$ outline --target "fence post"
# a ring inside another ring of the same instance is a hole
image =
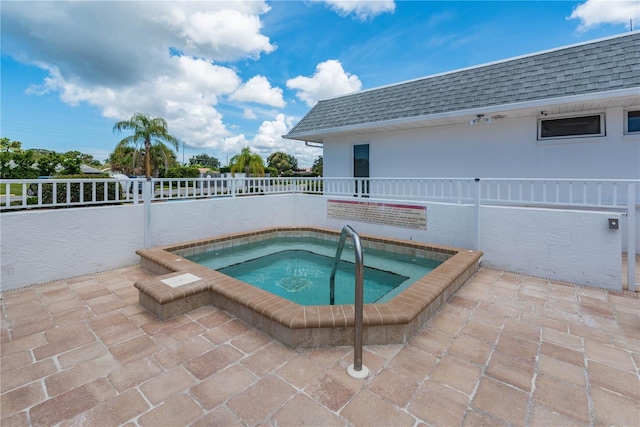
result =
[[[628,186],[627,209],[627,226],[628,230],[627,243],[627,276],[628,290],[635,293],[635,267],[636,239],[636,218],[635,183],[629,183]]]
[[[144,247],[147,248],[151,246],[151,193],[153,190],[153,183],[150,179],[146,179],[142,184],[143,197],[144,209]]]
[[[476,188],[476,194],[474,208],[474,228],[475,226],[474,235],[474,249],[479,251],[480,247],[480,214],[481,192],[481,185],[480,178],[475,178]]]

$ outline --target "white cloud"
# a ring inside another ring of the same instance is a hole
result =
[[[226,66],[220,65],[221,61],[252,60],[277,48],[261,32],[260,16],[270,10],[263,1],[207,2],[56,2],[6,2],[2,4],[3,53],[46,70],[48,75],[41,84],[31,85],[30,93],[57,93],[62,101],[70,105],[85,103],[98,108],[103,116],[117,120],[127,118],[137,111],[165,118],[169,125],[169,131],[190,146],[224,151],[231,147],[243,147],[236,141],[245,141],[243,134],[234,139],[231,130],[235,126],[226,123],[219,110],[221,103],[231,100],[256,103],[278,108],[285,106],[282,89],[275,87],[263,76],[256,76],[244,83],[232,64]],[[247,110],[244,117],[257,117],[252,110]]]
[[[260,127],[257,134],[252,141],[252,145],[261,152],[269,153],[282,147],[284,140],[282,137],[283,134],[286,134],[291,127],[291,123],[288,123],[284,114],[278,114],[274,121],[264,121]]]
[[[624,25],[628,27],[631,19],[635,25],[640,28],[640,5],[637,0],[628,1],[612,0],[589,0],[575,7],[571,15],[566,19],[577,19],[581,22],[578,27],[578,31],[586,31],[598,26],[605,24]]]
[[[158,39],[166,41],[168,34],[166,30],[147,19],[148,14],[144,13],[141,2],[2,2],[2,20],[3,54],[9,54],[23,62],[39,65],[45,64],[58,67],[61,75],[83,81],[114,85],[132,83],[152,70],[163,66],[165,59],[158,54],[169,47],[158,43]]]
[[[244,8],[248,3],[239,3],[240,9],[230,8],[231,4],[224,2],[208,2],[206,3],[197,3],[198,10],[190,10],[188,3],[186,7],[169,7],[166,13],[158,19],[174,30],[181,40],[180,46],[189,54],[208,57],[223,61],[236,60],[245,57],[258,58],[262,52],[268,53],[275,50],[275,46],[270,43],[269,38],[259,33],[262,27],[259,16],[269,10],[268,6],[260,2],[254,2],[255,9]],[[207,5],[209,10],[202,10],[202,5]]]
[[[255,113],[252,109],[248,108],[245,108],[243,113],[243,117],[249,119],[253,120],[257,118],[256,114]]]
[[[249,102],[255,102],[280,108],[284,107],[286,103],[283,98],[283,92],[281,88],[272,88],[266,77],[258,75],[252,78],[242,85],[233,93],[229,97],[230,100]]]
[[[50,75],[43,85],[31,87],[32,92],[58,92],[62,100],[71,105],[85,102],[101,109],[103,116],[117,120],[131,116],[134,112],[144,112],[153,116],[165,117],[169,125],[170,132],[184,141],[190,146],[216,148],[216,142],[231,135],[222,120],[222,116],[214,107],[218,102],[219,96],[230,93],[238,87],[241,81],[235,72],[227,68],[215,65],[203,60],[186,57],[172,57],[164,73],[129,86],[114,88],[92,85],[65,79],[56,68],[49,68]]]
[[[221,153],[234,155],[240,152],[241,149],[245,147],[250,145],[250,141],[246,139],[244,134],[238,134],[225,138],[217,147]]]
[[[3,2],[3,54],[9,54],[24,62],[55,65],[63,76],[97,84],[128,84],[160,73],[169,61],[169,50],[177,51],[184,55],[218,62],[259,57],[261,53],[270,53],[276,48],[261,31],[260,16],[270,9],[264,2],[255,1],[241,2],[147,2],[137,1],[115,2],[58,1],[22,2]]]
[[[299,76],[292,79],[288,80],[286,84],[289,89],[298,89],[297,97],[307,103],[307,105],[312,106],[320,99],[325,99],[343,94],[355,92],[360,90],[362,86],[360,79],[355,75],[345,72],[339,60],[328,60],[317,65],[315,74],[311,77]]]
[[[327,4],[333,10],[342,16],[347,16],[352,14],[359,19],[365,21],[383,13],[393,13],[395,9],[395,2],[392,0],[313,0],[316,1],[321,1]]]
[[[197,147],[217,149],[223,139],[227,137],[231,134],[223,123],[222,116],[217,110],[207,105],[202,104],[195,106],[189,103],[175,103],[164,117],[167,119],[171,133],[192,147]],[[188,115],[184,113],[188,111]]]
[[[283,114],[278,114],[273,121],[263,121],[256,134],[253,138],[248,139],[243,135],[236,135],[226,138],[220,146],[222,152],[230,154],[236,154],[244,147],[250,147],[253,152],[259,154],[265,161],[265,165],[268,156],[276,151],[282,151],[295,157],[298,161],[299,167],[310,167],[318,156],[322,155],[322,150],[317,148],[307,147],[303,142],[284,139],[281,137],[291,129],[295,122],[295,118],[287,117]]]
[[[166,70],[171,74],[177,78],[176,84],[174,89],[178,92],[183,90],[187,92],[198,92],[206,95],[207,93],[224,94],[232,93],[240,85],[241,81],[240,77],[234,71],[229,68],[215,65],[205,60],[182,56],[184,57],[171,57],[175,70]]]

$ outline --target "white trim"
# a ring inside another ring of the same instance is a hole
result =
[[[635,107],[633,108],[626,109],[624,110],[623,125],[624,126],[623,133],[624,135],[635,136],[640,136],[640,130],[631,132],[628,131],[629,118],[628,116],[629,112],[640,112],[640,107]]]
[[[511,111],[534,109],[542,109],[560,106],[560,105],[584,103],[609,99],[638,98],[634,103],[640,103],[639,87],[609,91],[535,100],[462,110],[449,111],[435,114],[409,117],[376,122],[370,122],[346,126],[320,129],[298,133],[291,135],[281,135],[286,139],[321,142],[314,140],[329,134],[333,136],[348,132],[361,131],[366,132],[389,126],[426,122],[441,119],[462,118],[460,124],[466,123],[480,114],[487,116],[497,113],[507,113]],[[580,110],[579,114],[584,113]]]

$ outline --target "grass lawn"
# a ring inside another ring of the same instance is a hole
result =
[[[10,193],[11,195],[20,196],[23,194],[22,191],[22,184],[10,184]],[[0,186],[0,195],[4,195],[6,191],[6,184],[2,183]]]

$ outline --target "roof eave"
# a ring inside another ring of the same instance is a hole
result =
[[[364,133],[391,126],[413,125],[422,123],[427,127],[431,121],[443,119],[460,119],[460,123],[464,123],[478,114],[490,115],[499,113],[503,114],[512,111],[545,108],[545,107],[588,102],[617,98],[637,97],[640,105],[640,87],[631,88],[552,98],[547,98],[535,100],[489,106],[486,107],[452,111],[426,115],[409,117],[377,122],[370,122],[340,127],[319,129],[303,132],[291,133],[281,136],[287,139],[322,143],[327,136],[336,136],[342,134]]]

